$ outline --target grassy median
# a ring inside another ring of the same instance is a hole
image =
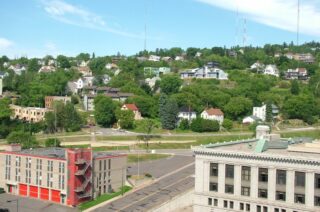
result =
[[[139,160],[139,162],[146,161],[156,160],[170,157],[172,155],[168,154],[128,154],[128,163],[137,163]]]
[[[78,208],[82,211],[83,211],[89,208],[97,205],[104,202],[109,200],[115,197],[119,196],[123,193],[125,193],[131,190],[132,188],[129,186],[122,186],[124,187],[117,192],[104,194],[98,197],[94,200],[83,203],[78,206]]]

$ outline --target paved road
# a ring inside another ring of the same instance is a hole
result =
[[[16,212],[17,210],[17,203],[18,202],[14,201],[18,199],[19,212],[74,212],[78,211],[78,209],[65,206],[64,206],[50,202],[35,199],[31,198],[17,196],[9,194],[0,194],[0,209],[9,209],[10,212]],[[6,201],[11,201],[9,200],[13,200],[12,202],[8,202]]]
[[[194,187],[194,180],[193,176],[194,172],[194,163],[191,163],[190,165],[174,173],[159,179],[159,181],[141,189],[124,197],[95,210],[93,211],[102,212],[108,212],[119,211],[124,212],[143,211],[147,211],[169,200],[178,194],[186,192]]]

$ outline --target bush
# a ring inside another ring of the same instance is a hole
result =
[[[188,130],[190,126],[189,125],[189,121],[187,119],[183,119],[180,121],[179,128],[182,130]]]
[[[45,140],[45,147],[60,147],[60,145],[61,143],[59,139],[55,138],[49,138]]]
[[[200,118],[197,118],[193,120],[190,126],[191,130],[195,132],[215,132],[219,131],[220,127],[219,122],[214,120],[208,120]]]
[[[145,177],[150,178],[152,178],[152,175],[149,173],[145,173]]]
[[[233,122],[229,119],[224,119],[223,124],[222,122],[222,126],[226,129],[229,130],[233,128]]]
[[[34,136],[30,135],[30,133],[21,131],[14,131],[10,133],[7,138],[7,142],[10,144],[14,143],[21,144],[22,148],[33,148],[38,146],[39,145]]]

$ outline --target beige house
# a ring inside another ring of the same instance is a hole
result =
[[[43,120],[46,113],[46,112],[50,111],[49,109],[45,108],[29,107],[25,107],[14,105],[11,104],[10,107],[11,108],[13,112],[12,117],[14,119],[18,119],[23,120],[29,122],[39,122]]]
[[[220,125],[223,123],[224,118],[224,114],[220,109],[214,108],[208,108],[210,109],[205,109],[201,114],[201,118],[210,120],[214,120],[218,121]]]
[[[65,104],[68,102],[71,102],[71,97],[69,96],[46,96],[45,99],[45,108],[50,109],[54,108],[53,107],[54,100],[55,101],[59,101]]]
[[[121,110],[131,110],[134,114],[134,118],[135,120],[139,120],[143,119],[139,110],[135,104],[124,104],[121,108]]]

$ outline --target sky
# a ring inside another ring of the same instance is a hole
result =
[[[296,42],[297,26],[297,0],[161,0],[2,0],[0,10],[0,55],[6,55],[12,58],[24,56],[31,57],[42,57],[46,55],[55,55],[63,54],[69,56],[75,56],[82,52],[98,55],[113,55],[119,53],[127,55],[132,55],[144,49],[146,31],[146,50],[153,50],[160,48],[180,47],[185,49],[189,47],[210,48],[214,46],[229,47],[237,45],[244,45],[262,46],[267,43],[276,44]],[[313,41],[320,41],[320,0],[302,0],[300,4],[300,24],[299,43]]]

